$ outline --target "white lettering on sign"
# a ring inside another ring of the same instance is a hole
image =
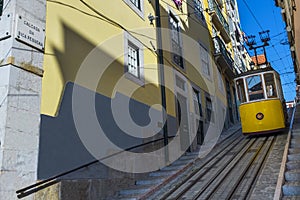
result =
[[[15,35],[16,39],[35,48],[39,50],[44,51],[44,50],[45,30],[42,27],[41,23],[35,23],[29,22],[31,21],[27,19],[22,17],[23,16],[18,15],[16,21],[17,19],[16,28],[16,33]]]

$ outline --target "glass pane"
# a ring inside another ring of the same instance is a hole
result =
[[[248,77],[247,80],[248,89],[249,99],[251,101],[255,100],[264,99],[264,94],[262,84],[261,76],[259,75],[253,75],[255,76]]]
[[[139,58],[138,52],[138,48],[133,47],[131,43],[129,43],[128,50],[128,72],[137,77],[139,77],[139,64],[138,60]]]
[[[238,100],[242,103],[246,102],[246,97],[245,92],[244,83],[243,79],[240,79],[236,81],[237,92],[238,94]]]
[[[276,87],[275,85],[274,78],[274,74],[272,73],[267,73],[269,74],[264,74],[265,83],[266,87],[266,93],[268,98],[273,98],[277,97]]]

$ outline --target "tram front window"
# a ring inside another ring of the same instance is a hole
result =
[[[266,93],[268,98],[276,98],[277,96],[276,88],[275,86],[274,77],[273,73],[266,73],[268,74],[264,74],[265,83],[266,87]]]
[[[264,99],[264,95],[262,83],[261,76],[259,75],[256,75],[249,77],[245,80],[247,80],[248,92],[249,96],[249,100],[252,101],[257,100]]]

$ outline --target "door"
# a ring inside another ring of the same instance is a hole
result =
[[[184,151],[187,149],[187,151],[190,151],[190,148],[186,148],[190,146],[189,136],[189,132],[188,113],[188,109],[187,98],[182,95],[178,93],[177,94],[177,104],[176,108],[177,112],[177,119],[179,130],[180,138],[181,150]]]
[[[198,90],[194,88],[193,89],[193,93],[194,111],[194,129],[192,130],[196,130],[197,144],[198,145],[202,145],[202,144],[204,140],[203,120],[202,104],[201,99],[201,92]]]

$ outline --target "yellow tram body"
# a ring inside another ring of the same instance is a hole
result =
[[[278,99],[272,99],[274,100],[269,100],[256,102],[252,103],[248,103],[240,105],[240,115],[242,127],[243,134],[260,133],[266,133],[271,132],[278,131],[285,128],[285,116],[283,110],[282,102]],[[260,120],[256,117],[258,113],[262,113],[264,117]]]
[[[242,131],[244,135],[251,135],[268,133],[283,130],[286,126],[287,117],[286,112],[285,101],[283,97],[282,89],[280,80],[279,75],[273,68],[269,67],[267,68],[251,71],[238,75],[235,79],[236,89],[238,100],[240,104],[239,108],[242,127]]]

